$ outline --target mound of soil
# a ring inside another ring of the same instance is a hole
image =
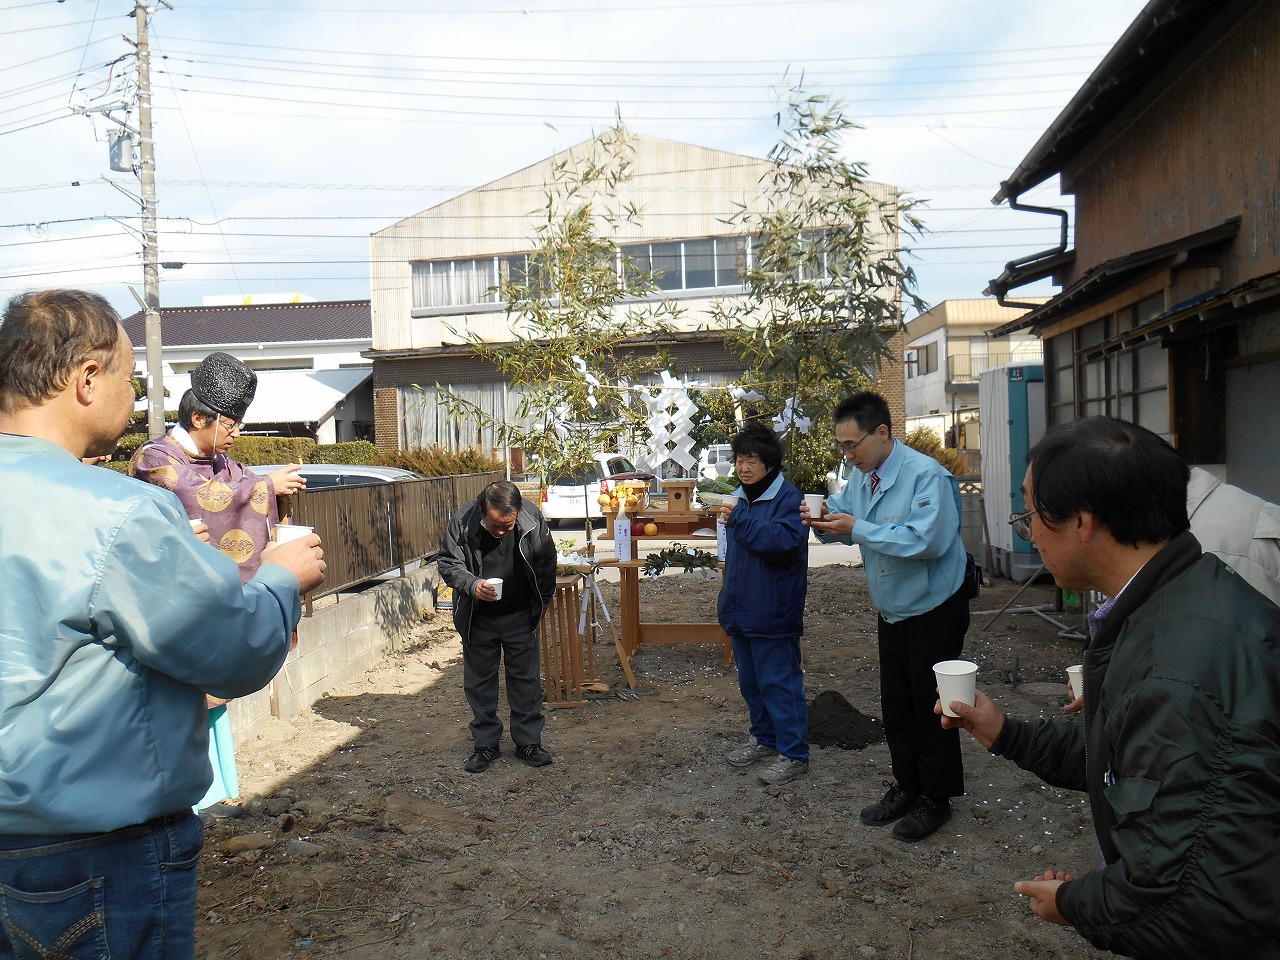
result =
[[[827,690],[814,697],[809,705],[809,717],[808,738],[811,746],[826,747],[837,747],[847,750],[859,749],[884,740],[885,736],[881,720],[866,715],[852,706],[844,696],[837,691]]]

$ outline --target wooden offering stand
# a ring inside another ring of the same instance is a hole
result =
[[[619,631],[614,638],[620,666],[629,687],[635,690],[636,684],[631,662],[643,644],[714,644],[721,647],[725,670],[732,668],[733,654],[731,640],[717,622],[679,623],[643,622],[640,618],[640,572],[646,561],[636,560],[620,562],[610,559],[600,560],[601,566],[616,566],[620,576],[620,605]]]
[[[663,483],[666,494],[666,509],[659,511],[640,510],[626,515],[632,522],[639,520],[657,527],[657,534],[633,534],[633,540],[659,540],[677,538],[688,538],[696,529],[709,528],[713,533],[706,538],[714,542],[714,525],[717,511],[694,507],[694,492],[696,480],[668,480]],[[598,539],[612,540],[614,512],[605,511],[606,522],[604,531]]]

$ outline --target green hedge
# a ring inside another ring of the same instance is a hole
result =
[[[144,410],[140,411],[136,411],[131,415],[130,422],[131,425],[141,425],[145,428],[147,424],[148,416],[148,411]],[[178,410],[164,410],[165,423],[170,426],[178,422]]]
[[[235,440],[229,450],[229,456],[233,459],[249,465],[319,462],[313,453],[317,447],[315,441],[309,438],[242,436]]]
[[[371,442],[362,440],[348,442],[316,445],[307,462],[318,463],[363,465],[372,463],[378,453],[377,447]]]
[[[248,465],[284,463],[310,463],[367,464],[373,462],[378,454],[376,446],[368,441],[356,441],[333,444],[317,444],[309,438],[242,436],[235,440],[228,453],[232,458]],[[129,432],[120,439],[115,456],[117,460],[128,461],[147,438],[146,432]]]
[[[129,463],[127,459],[122,461],[112,461],[99,465],[108,469],[125,474],[128,474]]]
[[[147,434],[143,432],[128,432],[123,435],[118,442],[114,457],[116,461],[128,461],[136,451],[147,439]]]
[[[396,467],[411,470],[427,477],[451,476],[501,471],[505,468],[501,459],[495,456],[488,456],[476,449],[461,451],[446,450],[438,446],[427,448],[412,449],[379,454],[372,462],[379,465]]]

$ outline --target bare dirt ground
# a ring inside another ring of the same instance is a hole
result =
[[[953,801],[954,819],[933,837],[911,846],[858,822],[858,809],[880,798],[890,774],[883,741],[860,750],[814,749],[809,777],[775,789],[722,762],[724,751],[746,740],[747,716],[735,682],[712,647],[645,647],[633,661],[641,696],[549,711],[544,740],[556,763],[534,771],[513,760],[509,741],[500,760],[482,776],[462,772],[469,746],[458,637],[444,614],[423,623],[405,649],[292,721],[279,723],[238,752],[247,817],[210,828],[202,866],[197,943],[202,958],[502,958],[920,958],[970,954],[989,960],[1098,957],[1078,934],[1035,919],[1011,885],[1049,867],[1083,873],[1096,859],[1084,796],[1049,788],[964,738],[968,795]],[[874,617],[861,568],[839,565],[811,569],[805,649],[808,696],[836,690],[864,715],[879,717]],[[1058,712],[1064,699],[1064,667],[1079,661],[1080,644],[1035,614],[1004,615],[986,632],[991,614],[974,616],[965,653],[980,664],[979,684],[1017,716]],[[641,584],[646,619],[679,622],[712,619],[719,582],[669,575]],[[621,678],[608,634],[594,649],[601,680],[617,686]],[[974,605],[974,611],[997,610],[1017,587],[999,580]],[[1034,586],[1018,605],[1052,602],[1052,587]],[[603,585],[616,614],[616,584]]]

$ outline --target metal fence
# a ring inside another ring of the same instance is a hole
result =
[[[324,587],[308,596],[308,613],[311,600],[334,594],[398,569],[403,576],[407,564],[435,556],[450,515],[461,505],[475,498],[487,483],[502,478],[500,473],[478,474],[328,488],[297,494],[293,521],[314,527],[324,546],[327,569]]]

